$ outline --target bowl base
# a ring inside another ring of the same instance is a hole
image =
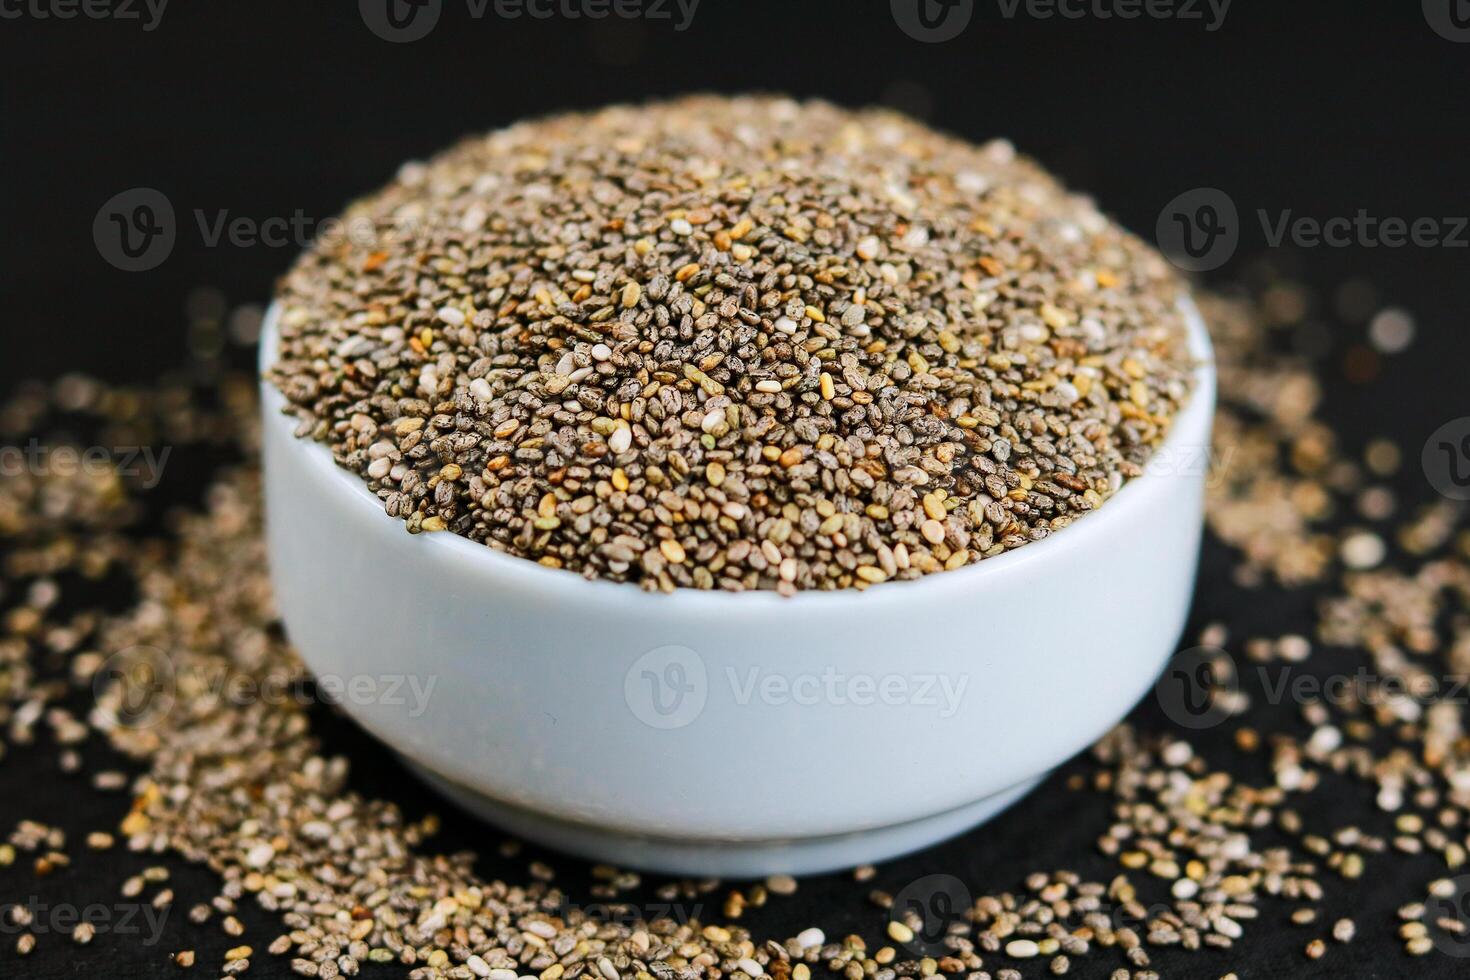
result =
[[[690,840],[630,834],[555,818],[509,805],[451,781],[406,758],[404,762],[423,782],[464,810],[526,840],[583,858],[627,868],[675,875],[749,879],[777,873],[810,874],[841,870],[906,854],[948,839],[991,819],[1030,792],[1044,777],[1038,777],[952,810],[908,822],[848,834],[779,840],[737,841]]]

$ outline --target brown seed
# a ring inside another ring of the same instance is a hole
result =
[[[795,893],[799,887],[796,879],[788,875],[779,874],[768,877],[765,882],[766,887],[772,894],[787,896]]]

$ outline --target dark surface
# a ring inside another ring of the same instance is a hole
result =
[[[435,33],[416,44],[388,45],[369,33],[351,3],[214,2],[170,5],[155,31],[122,21],[0,19],[0,297],[4,311],[0,383],[82,369],[116,379],[146,380],[185,358],[184,296],[201,284],[218,287],[234,302],[263,300],[296,247],[207,245],[193,214],[322,219],[389,177],[400,161],[426,155],[464,134],[556,109],[694,90],[776,89],[858,103],[889,101],[970,138],[1007,135],[1147,236],[1165,202],[1199,185],[1226,189],[1247,217],[1241,255],[1266,249],[1255,209],[1315,216],[1443,217],[1470,214],[1465,168],[1470,144],[1470,47],[1436,35],[1415,3],[1238,2],[1215,33],[1195,22],[1002,20],[994,0],[978,0],[975,22],[956,41],[920,44],[898,30],[885,2],[704,0],[686,32],[667,23],[473,20],[451,0]],[[1426,436],[1442,422],[1470,412],[1464,381],[1470,308],[1470,248],[1353,248],[1278,252],[1273,258],[1328,295],[1348,278],[1372,280],[1384,302],[1413,310],[1420,333],[1410,352],[1384,361],[1373,385],[1346,382],[1339,367],[1365,327],[1325,317],[1331,415],[1354,445],[1381,434],[1402,443],[1407,464],[1399,485],[1409,500],[1431,497],[1415,461]],[[1186,958],[1160,953],[1154,963],[1167,977],[1445,977],[1465,975],[1464,959],[1408,960],[1394,936],[1393,908],[1421,895],[1433,862],[1380,858],[1356,887],[1334,886],[1324,921],[1350,914],[1360,924],[1357,944],[1309,965],[1300,950],[1320,932],[1287,925],[1288,905],[1270,904],[1239,950]],[[955,873],[978,891],[1014,888],[1029,870],[1069,867],[1088,876],[1111,873],[1092,845],[1109,820],[1104,798],[1066,792],[1062,775],[981,831],[882,869],[874,885],[893,891],[932,871]],[[215,894],[206,871],[175,867],[176,905],[156,946],[105,934],[84,950],[49,935],[31,960],[15,960],[0,936],[0,978],[169,976],[168,951],[198,948],[195,976],[210,975],[233,940],[185,921],[187,905]],[[12,751],[0,765],[0,829],[23,817],[62,824],[76,833],[114,825],[127,805],[57,771],[53,752]],[[178,244],[166,262],[149,272],[123,273],[104,262],[92,238],[93,217],[112,195],[138,186],[161,189],[179,214]],[[1311,592],[1238,592],[1228,584],[1229,554],[1210,542],[1193,623],[1226,618],[1240,636],[1310,627]],[[757,933],[784,935],[817,923],[833,938],[857,930],[876,940],[879,920],[860,887],[837,877],[805,882],[799,894],[746,917]],[[120,880],[148,863],[137,856],[89,854],[72,844],[77,865],[39,882],[22,866],[0,871],[0,902],[117,903]],[[413,813],[432,801],[350,724],[324,717],[330,744],[353,755],[359,787],[400,798]],[[451,814],[439,847],[494,850],[496,833]],[[279,930],[268,916],[246,906],[247,939],[260,951]],[[1122,962],[1105,951],[1073,965],[1072,977],[1105,977]],[[172,493],[197,491],[198,468],[171,467]],[[259,954],[248,977],[289,976],[284,964]],[[932,746],[916,731],[914,755],[985,750],[985,746]],[[526,858],[484,861],[486,874],[522,874]],[[1139,720],[1161,725],[1161,713],[1146,703]],[[570,884],[585,870],[558,859]],[[1199,740],[1223,748],[1224,733]],[[720,892],[703,901],[716,914]]]

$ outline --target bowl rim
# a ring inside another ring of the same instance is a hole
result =
[[[451,532],[408,535],[397,519],[387,518],[381,502],[359,475],[339,466],[326,445],[296,435],[285,397],[267,375],[275,360],[281,303],[277,298],[268,306],[262,323],[258,363],[263,425],[278,425],[286,442],[306,457],[305,466],[327,467],[353,508],[371,508],[371,517],[410,544],[433,549],[431,561],[457,566],[458,573],[488,583],[516,578],[518,588],[536,588],[549,599],[634,607],[623,612],[728,614],[782,611],[793,613],[842,612],[855,602],[870,613],[885,605],[946,597],[963,600],[997,577],[1048,561],[1065,561],[1064,549],[1081,549],[1131,512],[1144,513],[1147,496],[1178,476],[1149,471],[1129,480],[1100,507],[1046,538],[966,566],[867,589],[800,590],[790,597],[771,589],[734,591],[678,588],[671,593],[644,590],[635,583],[588,578],[574,571],[550,568]],[[1205,321],[1187,287],[1177,302],[1185,322],[1187,348],[1196,361],[1190,398],[1173,418],[1171,430],[1155,452],[1155,458],[1184,444],[1185,438],[1209,440],[1215,403],[1216,385],[1214,352]]]

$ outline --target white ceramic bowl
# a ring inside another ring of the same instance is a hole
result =
[[[965,568],[860,592],[653,594],[544,567],[447,533],[411,536],[323,446],[296,438],[281,395],[263,381],[265,490],[272,575],[283,622],[309,668],[336,688],[348,712],[452,800],[520,836],[590,858],[673,873],[730,876],[814,872],[888,858],[949,837],[994,815],[1115,724],[1146,692],[1175,647],[1190,603],[1202,529],[1202,499],[1214,401],[1214,373],[1204,324],[1186,300],[1199,369],[1196,388],[1151,467],[1098,510],[1051,537]],[[262,341],[263,363],[275,354],[274,317]]]

